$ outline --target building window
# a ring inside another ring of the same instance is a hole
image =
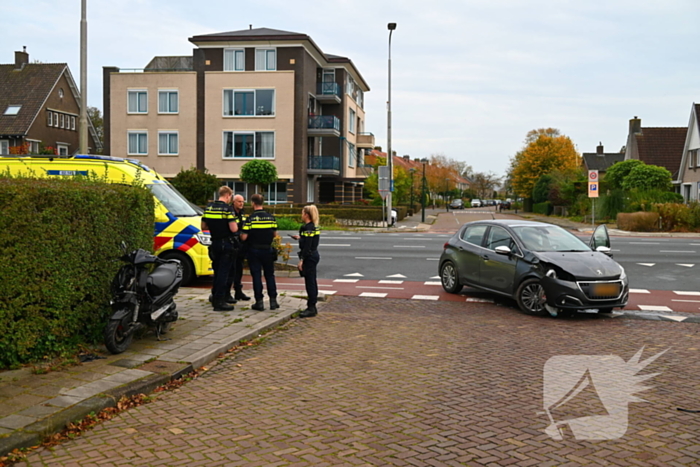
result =
[[[225,131],[223,135],[223,158],[227,159],[234,158],[274,158],[274,132],[239,132]]]
[[[64,96],[64,92],[63,88],[61,88],[58,90],[58,94],[59,98],[63,98]]]
[[[64,114],[60,114],[60,128],[65,128],[65,116]]]
[[[158,113],[179,113],[178,91],[168,90],[163,91],[159,91],[159,104]]]
[[[693,151],[694,155],[694,156],[696,167],[700,167],[700,149],[696,149]]]
[[[287,203],[287,182],[276,182],[268,185],[265,191],[265,196],[267,204]]]
[[[259,89],[257,90],[224,90],[224,99],[223,112],[224,116],[275,116],[274,100],[275,94],[274,89]]]
[[[245,53],[244,49],[224,49],[224,71],[245,71]]]
[[[128,134],[128,155],[147,155],[148,151],[148,137],[147,132],[131,131]]]
[[[179,153],[178,138],[178,132],[159,132],[159,136],[158,155],[176,155]]]
[[[136,90],[132,91],[128,91],[128,113],[147,113],[148,109],[147,102],[147,91],[143,90]]]
[[[73,116],[71,116],[71,130],[75,130],[76,128],[76,118]]]
[[[68,156],[68,147],[65,145],[58,144],[57,146],[58,152],[57,154],[60,156]]]
[[[255,49],[255,71],[272,71],[276,70],[276,49]]]
[[[348,74],[346,82],[346,94],[353,96],[355,85],[354,79],[350,76]]]
[[[29,154],[39,154],[40,145],[40,141],[34,141],[28,140],[28,150]]]
[[[350,143],[348,143],[348,166],[350,167],[354,167],[356,162],[356,149],[354,144]]]
[[[53,112],[49,111],[47,111],[47,125],[50,127],[54,126],[53,125]]]
[[[54,120],[54,127],[59,127],[59,114],[55,112],[53,112]]]
[[[13,116],[18,114],[22,106],[20,105],[9,105],[6,109],[4,113],[4,115]]]
[[[247,199],[247,184],[244,182],[226,181],[222,184],[232,188],[234,196],[236,195],[240,195]]]
[[[0,140],[0,155],[9,155],[9,140]]]
[[[356,113],[353,109],[349,109],[349,115],[348,120],[349,132],[354,134],[356,130],[355,125],[356,117]]]
[[[362,108],[363,108],[363,103],[364,99],[363,92],[362,90],[358,88],[356,94],[356,101],[359,107]]]

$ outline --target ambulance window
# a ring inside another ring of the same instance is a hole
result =
[[[161,184],[151,184],[147,186],[153,194],[165,207],[170,213],[177,217],[194,217],[200,215],[184,197],[172,187],[168,184],[163,183]]]

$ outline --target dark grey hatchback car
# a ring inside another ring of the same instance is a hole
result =
[[[599,226],[594,233],[589,246],[567,230],[551,224],[519,220],[492,220],[467,223],[445,244],[439,263],[439,272],[443,288],[450,293],[458,293],[466,286],[511,297],[516,300],[520,309],[526,314],[561,316],[572,315],[576,310],[595,309],[604,313],[626,306],[629,294],[629,284],[624,268],[611,258],[609,237],[605,225]]]

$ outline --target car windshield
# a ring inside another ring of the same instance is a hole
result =
[[[540,252],[552,252],[557,251],[578,252],[591,251],[591,249],[581,240],[566,230],[554,225],[543,225],[541,226],[513,226],[512,228],[528,250]]]
[[[170,213],[177,217],[195,217],[201,215],[189,201],[169,184],[165,183],[161,183],[157,184],[149,184],[147,186],[153,194],[165,207]]]

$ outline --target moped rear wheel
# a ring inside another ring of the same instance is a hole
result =
[[[109,320],[105,330],[105,344],[108,350],[113,354],[123,353],[129,346],[133,338],[133,333],[127,333],[129,326],[129,320],[126,316],[123,320]]]

